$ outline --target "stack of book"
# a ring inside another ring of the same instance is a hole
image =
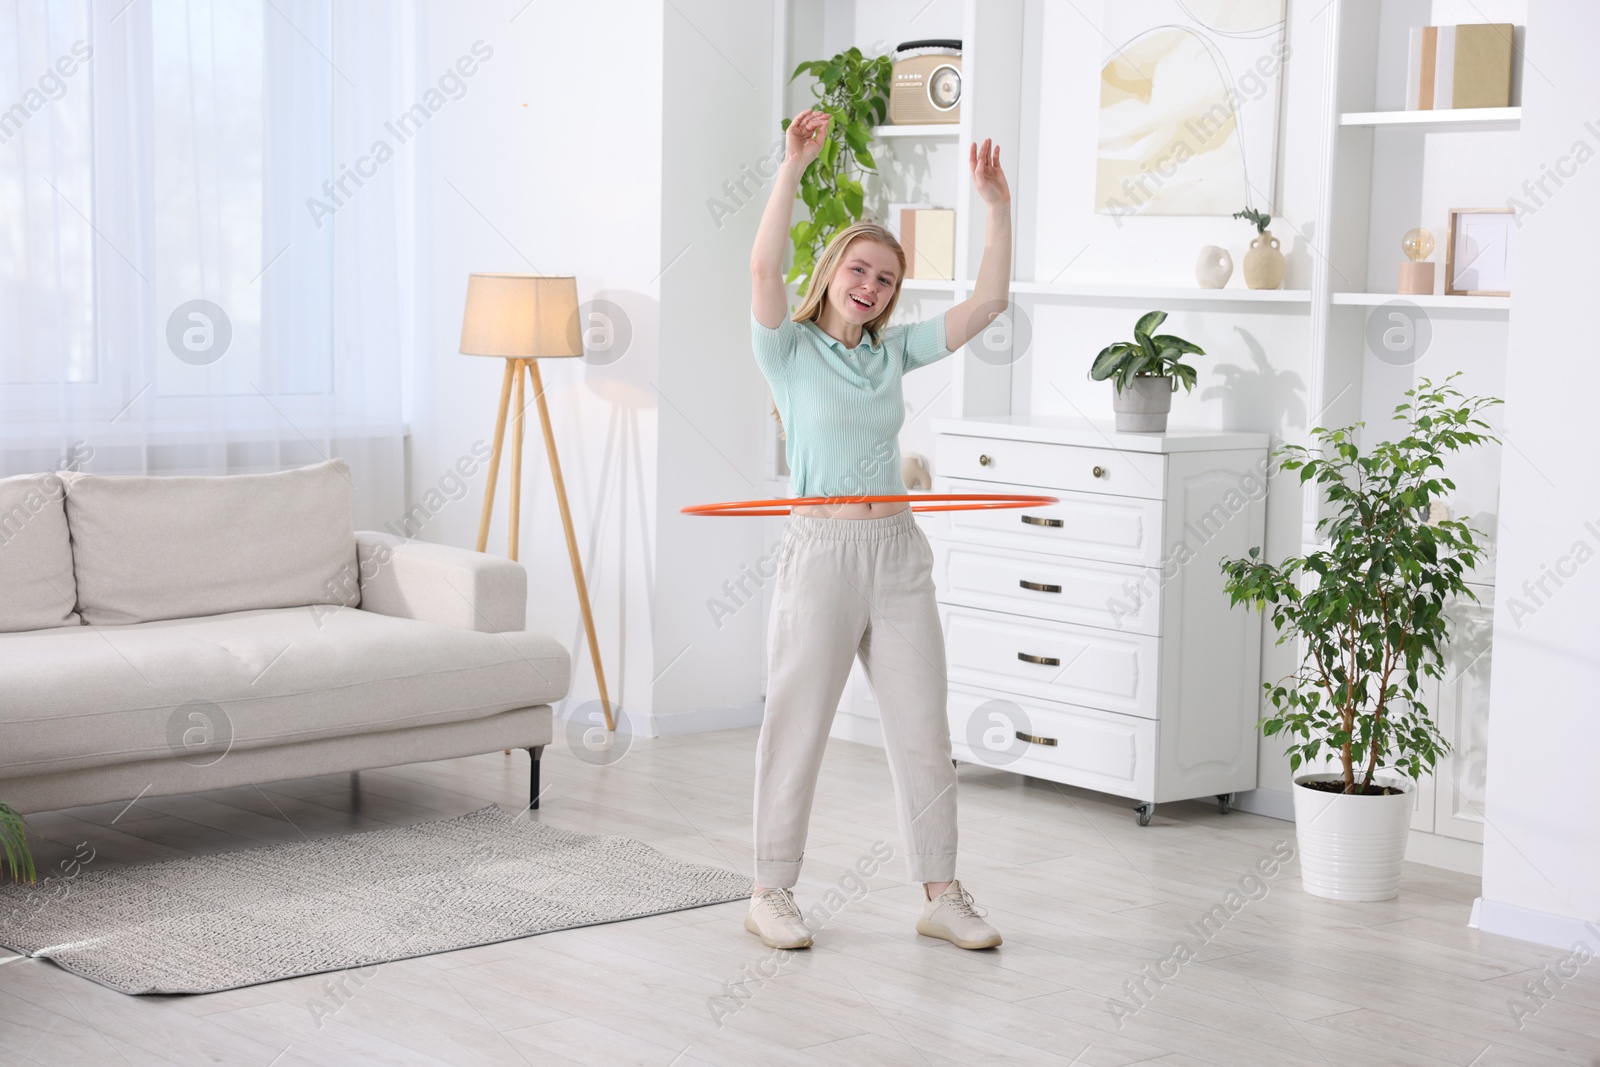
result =
[[[1468,25],[1413,27],[1410,35],[1406,110],[1500,107],[1510,106],[1514,26],[1510,24],[1472,24]]]

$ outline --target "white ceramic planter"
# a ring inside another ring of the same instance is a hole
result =
[[[1162,432],[1166,430],[1168,417],[1171,408],[1173,383],[1170,376],[1150,377],[1136,376],[1128,388],[1119,390],[1113,385],[1113,408],[1115,415],[1115,429],[1120,432]]]
[[[1309,893],[1326,898],[1355,901],[1375,901],[1391,899],[1398,895],[1412,809],[1411,782],[1375,775],[1373,783],[1401,789],[1399,793],[1374,796],[1339,794],[1301,787],[1305,781],[1341,781],[1339,774],[1309,774],[1296,777],[1292,791],[1303,888]]]

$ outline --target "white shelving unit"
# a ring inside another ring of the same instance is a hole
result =
[[[1323,17],[1329,20],[1324,72],[1324,159],[1316,230],[1330,235],[1326,254],[1313,275],[1311,406],[1328,409],[1323,425],[1367,421],[1367,441],[1382,440],[1393,407],[1420,376],[1439,380],[1455,369],[1464,372],[1459,386],[1468,394],[1502,395],[1511,298],[1443,295],[1448,209],[1504,206],[1522,177],[1513,171],[1521,107],[1426,111],[1400,111],[1404,89],[1406,37],[1411,24],[1485,22],[1527,23],[1526,0],[1490,0],[1472,5],[1443,0],[1421,5],[1384,0],[1333,0]],[[1492,644],[1493,567],[1491,558],[1472,585],[1482,604],[1452,604],[1454,629],[1444,677],[1431,695],[1436,718],[1456,749],[1419,788],[1408,858],[1474,872],[1481,866],[1483,768]],[[1494,539],[1500,471],[1498,449],[1453,461],[1447,472],[1459,486],[1451,512],[1468,519]],[[1372,349],[1373,318],[1404,306],[1414,305],[1432,335],[1432,346],[1414,362],[1380,358]],[[1395,285],[1401,233],[1420,224],[1436,237],[1436,293],[1408,295],[1379,291]],[[1304,538],[1310,548],[1323,500],[1307,493]],[[1513,75],[1513,105],[1518,102],[1518,77]]]
[[[1093,79],[1075,77],[1105,49],[1081,35],[1096,12],[1065,13],[1031,0],[942,0],[842,5],[782,0],[781,69],[855,45],[865,50],[912,37],[962,38],[964,97],[958,126],[876,128],[880,158],[897,168],[889,201],[928,201],[957,210],[956,279],[906,283],[903,303],[913,315],[928,316],[969,294],[981,257],[984,217],[965,166],[965,146],[987,136],[1008,147],[1017,250],[1012,295],[1032,323],[1031,354],[1011,362],[957,353],[907,389],[908,407],[971,420],[1074,407],[1091,419],[1108,413],[1096,394],[1062,392],[1063,383],[1079,381],[1100,340],[1141,310],[1170,307],[1180,333],[1192,326],[1233,347],[1228,384],[1213,391],[1212,429],[1262,430],[1271,424],[1278,439],[1304,442],[1311,426],[1367,422],[1369,441],[1380,441],[1392,410],[1416,379],[1462,369],[1464,391],[1500,395],[1512,298],[1449,296],[1442,294],[1448,209],[1503,206],[1525,175],[1513,174],[1521,108],[1402,111],[1409,26],[1477,22],[1527,24],[1527,0],[1334,0],[1313,12],[1290,5],[1276,186],[1262,191],[1290,260],[1283,290],[1243,288],[1242,252],[1249,235],[1237,228],[1159,216],[1117,221],[1088,214],[1077,158],[1094,145],[1080,99]],[[1401,300],[1418,308],[1433,336],[1429,356],[1413,367],[1378,358],[1368,339]],[[1486,453],[1455,469],[1462,513],[1493,533],[1499,477],[1499,456]],[[1437,237],[1435,294],[1396,295],[1400,235],[1421,224]],[[1452,810],[1436,820],[1429,861],[1470,870],[1462,813],[1474,803],[1458,789],[1471,775],[1456,773]],[[1234,254],[1235,273],[1228,288],[1210,291],[1185,283],[1200,244],[1220,243]],[[1314,548],[1321,498],[1301,493],[1298,547]],[[810,101],[804,86],[782,84],[772,123]],[[1479,687],[1446,691],[1470,733]],[[1074,112],[1062,112],[1060,73],[1070,67]],[[1276,511],[1269,506],[1268,539],[1293,539]],[[1039,140],[1071,136],[1072,158]],[[1512,105],[1520,104],[1520,83],[1514,79]],[[776,476],[773,496],[788,489]],[[909,446],[931,454],[925,440]]]
[[[963,40],[961,109],[959,123],[874,126],[874,153],[892,194],[881,199],[892,202],[922,201],[956,210],[955,276],[952,280],[908,279],[903,284],[902,306],[920,299],[916,314],[931,315],[945,302],[956,303],[969,295],[982,250],[984,215],[968,206],[981,203],[973,193],[963,147],[972,141],[975,128],[1009,146],[1019,143],[1021,105],[1023,0],[932,0],[837,6],[802,0],[778,0],[780,13],[775,70],[784,72],[774,91],[773,127],[812,101],[808,79],[790,82],[786,76],[801,61],[830,55],[854,45],[871,52],[875,40],[892,48],[898,41],[919,38],[951,38]],[[953,409],[963,413],[1005,414],[1010,408],[1012,368],[980,360],[965,352],[952,355],[938,370],[923,371],[923,382],[948,375],[948,385],[934,385],[933,391],[953,398]],[[763,446],[773,496],[788,492],[782,441],[772,425]],[[879,180],[868,177],[867,188],[870,199]]]

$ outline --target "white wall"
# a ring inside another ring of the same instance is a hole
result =
[[[612,0],[591,6],[497,2],[431,5],[429,70],[446,68],[481,38],[496,51],[428,130],[425,195],[436,215],[431,348],[413,371],[410,485],[414,504],[478,441],[490,440],[503,363],[457,354],[462,302],[470,270],[576,274],[581,301],[608,301],[622,310],[614,326],[632,341],[582,359],[541,363],[612,699],[644,734],[760,721],[762,612],[751,605],[718,622],[706,604],[763,555],[759,522],[682,516],[689,503],[763,496],[757,441],[767,394],[749,354],[749,253],[765,192],[752,176],[780,137],[767,121],[774,84],[771,8],[725,0]],[[598,697],[536,413],[530,404],[525,451],[521,559],[530,569],[529,626],[553,633],[574,652],[573,689],[557,714],[567,714]],[[427,519],[420,537],[465,547],[474,545],[487,472],[479,469],[468,494]],[[506,552],[510,430],[488,550]],[[712,211],[713,198],[735,209],[730,216]],[[690,723],[677,713],[711,710]]]
[[[1595,752],[1600,751],[1600,564],[1593,561],[1600,548],[1600,481],[1585,433],[1592,431],[1595,397],[1600,394],[1600,367],[1568,332],[1591,306],[1594,271],[1589,251],[1600,228],[1600,66],[1594,62],[1592,43],[1600,34],[1600,10],[1591,5],[1535,0],[1528,15],[1523,119],[1517,160],[1521,175],[1537,180],[1547,166],[1572,171],[1573,152],[1580,141],[1587,145],[1587,160],[1524,219],[1516,235],[1516,272],[1506,383],[1505,451],[1488,753],[1482,928],[1566,948],[1583,936],[1594,951],[1600,942],[1578,922],[1600,918],[1600,851],[1595,848],[1600,810],[1593,797]],[[1560,585],[1545,577],[1550,567],[1568,571]],[[1589,547],[1580,565],[1573,555],[1580,541]],[[1524,587],[1544,579],[1544,592]]]
[[[666,9],[661,113],[660,234],[661,359],[654,387],[659,393],[660,432],[657,572],[655,576],[654,727],[662,733],[760,722],[764,631],[758,574],[771,546],[763,543],[763,522],[753,518],[686,516],[679,510],[690,503],[767,498],[758,443],[767,411],[767,391],[750,351],[750,253],[775,164],[782,159],[782,133],[769,119],[774,88],[774,5],[730,0],[674,0]]]
[[[656,0],[610,0],[603,4],[527,4],[525,0],[482,0],[468,5],[437,0],[427,8],[430,52],[419,79],[431,82],[481,39],[495,52],[467,82],[467,92],[434,115],[418,144],[427,154],[421,197],[434,214],[429,341],[412,372],[410,482],[415,504],[478,442],[491,440],[503,362],[457,354],[467,273],[477,271],[576,274],[581,300],[610,299],[625,309],[634,340],[622,358],[602,367],[579,360],[549,360],[540,364],[594,607],[611,697],[624,708],[649,710],[654,651],[647,576],[654,567],[657,407],[652,387],[658,355],[659,241],[661,213],[663,5]],[[521,559],[530,569],[529,626],[555,634],[575,654],[571,706],[597,696],[538,419],[530,399],[524,460]],[[479,469],[467,494],[429,517],[418,535],[426,540],[472,548],[487,474]],[[488,551],[506,553],[510,455],[503,464]]]

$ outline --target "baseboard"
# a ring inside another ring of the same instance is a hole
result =
[[[1405,861],[1432,866],[1475,877],[1482,878],[1483,847],[1481,843],[1449,837],[1441,834],[1409,830]]]
[[[1289,822],[1294,822],[1293,796],[1287,791],[1260,788],[1252,790],[1239,792],[1232,806],[1236,810],[1269,817]]]
[[[1480,897],[1474,903],[1473,915],[1476,921],[1470,924],[1483,931],[1560,949],[1572,949],[1580,942],[1586,943],[1590,954],[1600,954],[1600,923],[1495,901]]]
[[[829,736],[835,738],[883,748],[884,744],[880,722],[875,718],[839,711],[835,716]]]
[[[638,736],[657,737],[697,733],[750,726],[759,726],[763,720],[764,700],[713,707],[688,709],[664,713],[652,713],[637,717]]]

